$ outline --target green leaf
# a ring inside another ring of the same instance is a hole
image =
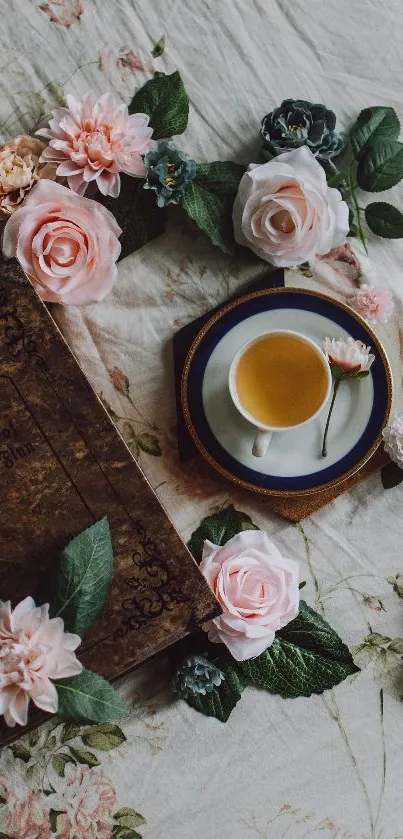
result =
[[[255,659],[238,663],[239,668],[245,679],[254,685],[287,698],[320,694],[339,683],[358,670],[347,647],[322,617],[301,601],[298,617],[277,633],[273,645]]]
[[[376,234],[381,237],[394,239],[403,237],[403,214],[396,208],[392,205],[386,202],[375,202],[368,205],[365,209],[365,218],[370,229]]]
[[[92,767],[99,766],[100,762],[96,755],[89,751],[79,749],[69,746],[69,749],[73,757],[78,763]]]
[[[195,178],[185,189],[181,201],[181,205],[190,217],[215,245],[225,252],[230,254],[234,253],[234,239],[233,232],[232,211],[240,180],[245,170],[243,166],[230,162],[217,162],[198,164]]]
[[[136,437],[136,442],[140,449],[146,453],[155,457],[159,457],[163,454],[158,440],[156,436],[145,432],[137,436]]]
[[[189,100],[179,72],[175,71],[170,75],[160,72],[156,72],[153,78],[148,81],[134,96],[129,106],[129,113],[144,113],[150,116],[150,124],[153,129],[153,139],[168,138],[183,133],[187,127],[189,111]]]
[[[112,830],[112,836],[115,839],[142,839],[141,835],[136,831],[121,825],[115,825]]]
[[[403,482],[403,471],[398,465],[393,462],[390,462],[383,467],[381,471],[381,476],[382,484],[385,489],[393,488]]]
[[[67,764],[71,763],[75,765],[75,762],[69,754],[65,753],[57,753],[52,756],[52,767],[55,773],[60,777],[64,777]]]
[[[382,106],[374,106],[362,110],[350,132],[350,140],[354,156],[358,160],[369,145],[373,145],[378,142],[382,141],[395,140],[399,137],[400,125],[398,117],[395,111],[392,107]]]
[[[118,198],[97,194],[97,200],[113,214],[122,231],[120,238],[121,250],[119,261],[142,247],[150,241],[158,237],[164,232],[166,223],[166,209],[157,207],[154,191],[144,190],[142,180],[133,178],[122,173],[121,178],[121,189]]]
[[[98,726],[93,726],[85,731],[82,736],[82,740],[84,744],[93,748],[103,751],[109,751],[117,747],[127,740],[121,729],[116,725],[109,723],[104,723]]]
[[[382,141],[368,147],[359,163],[357,171],[357,178],[358,184],[362,189],[372,192],[378,192],[386,190],[397,184],[403,177],[403,144],[396,141]]]
[[[238,664],[220,661],[219,666],[225,675],[225,680],[211,692],[204,695],[200,694],[193,696],[188,696],[186,700],[189,704],[205,715],[215,717],[222,722],[226,722],[235,706],[241,697],[242,692],[245,687],[245,682],[239,669]]]
[[[81,726],[79,726],[73,723],[68,723],[63,725],[61,736],[61,743],[65,743],[75,738],[80,734],[82,730]]]
[[[36,728],[29,732],[28,739],[29,744],[31,748],[36,746],[38,743],[40,739],[41,735],[41,730],[38,728]]]
[[[127,707],[109,683],[90,670],[84,669],[79,675],[55,683],[58,693],[59,701],[58,716],[65,720],[93,722],[105,722],[120,717],[127,712]]]
[[[104,517],[72,540],[62,553],[59,567],[55,576],[52,599],[52,616],[59,615],[63,618],[66,630],[84,637],[95,621],[107,599],[113,574],[113,556],[110,530],[108,520]]]
[[[14,757],[22,760],[23,762],[28,763],[32,755],[30,751],[26,745],[22,742],[18,742],[11,745],[10,749]]]
[[[128,807],[122,807],[118,812],[114,814],[114,819],[121,825],[125,827],[133,829],[146,823],[146,819],[139,813],[133,809]]]
[[[162,56],[165,50],[166,42],[166,37],[164,34],[156,43],[151,53],[153,58],[158,58]]]
[[[57,819],[59,815],[64,814],[65,814],[65,811],[58,811],[50,808],[49,813],[49,820],[52,833],[56,833],[58,829],[57,824]]]
[[[245,530],[258,530],[259,528],[255,525],[247,514],[236,509],[231,505],[217,513],[203,519],[200,525],[192,535],[188,543],[188,547],[197,562],[201,562],[204,542],[206,539],[217,545],[223,545],[230,539],[237,534]]]

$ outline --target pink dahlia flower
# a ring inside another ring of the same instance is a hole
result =
[[[4,715],[6,724],[12,727],[17,723],[23,725],[27,723],[28,707],[30,699],[41,709],[54,714],[58,708],[58,697],[56,689],[51,680],[67,678],[81,672],[82,666],[74,653],[81,641],[79,636],[64,632],[64,624],[61,618],[49,619],[49,603],[37,608],[32,597],[27,597],[12,610],[10,602],[0,602],[0,714]]]
[[[94,180],[102,194],[117,197],[120,191],[120,177],[118,173],[123,172],[133,177],[145,177],[143,157],[156,143],[151,139],[152,130],[149,126],[149,116],[141,113],[129,115],[127,106],[121,103],[108,92],[95,102],[92,94],[86,94],[80,101],[71,95],[67,96],[68,107],[62,107],[53,109],[49,127],[36,132],[49,140],[49,144],[43,152],[40,159],[45,162],[58,163],[57,175],[67,177],[69,188],[83,196],[89,183]]]
[[[374,325],[378,323],[386,323],[392,315],[394,310],[394,306],[393,297],[389,289],[382,287],[371,287],[364,283],[354,294],[350,299],[350,305],[358,314],[370,323]]]

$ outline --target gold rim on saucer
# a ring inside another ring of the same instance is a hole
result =
[[[262,495],[282,497],[304,496],[325,491],[342,483],[357,472],[368,461],[378,448],[382,439],[382,429],[387,424],[391,410],[393,389],[392,375],[390,365],[384,349],[378,338],[368,323],[349,306],[325,294],[311,290],[290,287],[266,289],[247,294],[223,306],[202,328],[194,340],[188,352],[182,372],[181,385],[181,401],[182,409],[187,428],[197,449],[203,457],[218,473],[238,486]],[[187,396],[189,372],[196,351],[206,335],[217,322],[227,313],[242,304],[255,298],[289,293],[290,292],[319,298],[331,303],[345,311],[351,316],[366,330],[377,350],[381,359],[386,374],[388,393],[388,399],[381,430],[364,456],[352,467],[334,479],[312,488],[295,490],[283,490],[261,487],[243,480],[237,477],[220,465],[202,443],[192,422],[189,409]]]

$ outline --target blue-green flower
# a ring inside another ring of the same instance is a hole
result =
[[[194,654],[189,656],[183,661],[172,682],[172,688],[181,698],[185,699],[189,696],[194,696],[198,694],[204,695],[211,692],[225,680],[225,674],[212,662],[203,656],[198,654]]]
[[[286,99],[282,102],[280,106],[265,116],[261,124],[261,132],[263,139],[263,149],[275,156],[285,151],[307,145],[315,156],[320,160],[324,161],[335,156],[341,151],[343,144],[343,139],[341,134],[335,131],[336,115],[322,104],[316,104],[303,100]]]
[[[178,149],[170,141],[160,140],[154,149],[148,152],[144,159],[147,180],[143,188],[155,190],[157,197],[157,203],[159,207],[163,207],[170,203],[178,204],[184,190],[188,183],[196,176],[196,162]]]

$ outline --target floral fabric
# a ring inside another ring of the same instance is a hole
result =
[[[171,340],[173,332],[268,270],[250,254],[235,262],[218,251],[171,207],[168,232],[119,264],[119,280],[113,292],[101,303],[82,308],[54,307],[52,311],[65,337],[184,539],[188,538],[203,517],[232,502],[273,538],[283,554],[299,558],[306,600],[323,614],[353,650],[362,672],[321,697],[285,701],[260,691],[248,689],[226,725],[202,716],[169,694],[168,660],[166,655],[126,679],[122,687],[132,708],[130,716],[108,732],[45,726],[3,750],[0,759],[0,834],[15,839],[108,839],[115,837],[230,839],[381,839],[402,837],[403,803],[400,788],[402,744],[403,647],[402,486],[384,492],[378,474],[296,527],[271,514],[266,501],[239,491],[212,475],[200,460],[182,469],[176,451]],[[337,114],[340,131],[368,104],[392,104],[401,112],[402,69],[398,37],[403,25],[403,7],[396,3],[337,2],[205,0],[201,3],[85,0],[2,0],[0,130],[2,142],[40,126],[52,108],[63,105],[67,94],[116,92],[125,102],[156,70],[181,72],[192,102],[188,131],[180,138],[180,148],[196,160],[252,161],[259,145],[260,119],[292,95],[323,103]],[[287,283],[319,288],[346,299],[359,284],[361,270],[356,258],[341,248],[330,260],[318,259],[307,272],[287,271]],[[371,271],[377,274],[377,285],[391,285],[397,297],[397,316],[403,301],[401,274],[402,243],[370,239]],[[400,359],[398,325],[395,321],[379,328],[393,358],[398,384]],[[164,54],[153,58],[151,51],[165,33]],[[396,188],[396,203],[401,205],[401,187]]]

